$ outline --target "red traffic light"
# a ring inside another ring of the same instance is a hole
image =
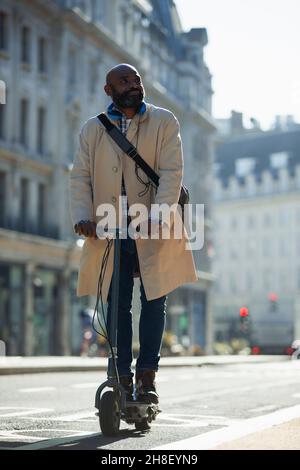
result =
[[[278,300],[278,295],[276,293],[272,292],[270,292],[268,297],[269,299],[269,301],[273,302],[277,302]]]
[[[240,317],[245,317],[249,316],[249,309],[246,307],[241,307],[239,313],[240,311]]]

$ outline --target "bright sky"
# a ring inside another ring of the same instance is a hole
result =
[[[215,117],[229,117],[232,109],[243,112],[245,116],[245,124],[248,125],[247,118],[254,117],[259,120],[263,128],[268,128],[274,120],[276,114],[284,115],[291,114],[300,122],[300,0],[175,0],[184,31],[194,27],[203,27],[207,29],[209,42],[205,49],[205,60],[213,76],[213,113]]]

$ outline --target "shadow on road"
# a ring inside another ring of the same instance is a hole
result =
[[[28,442],[22,442],[19,440],[6,442],[0,441],[0,449],[15,450],[17,449],[22,450],[37,450],[41,449],[54,450],[101,450],[103,447],[125,439],[134,438],[141,438],[148,434],[148,431],[140,431],[129,429],[124,429],[119,431],[118,435],[113,437],[105,437],[100,433],[96,433],[79,436],[70,436],[63,438],[58,438],[43,440],[28,444]]]

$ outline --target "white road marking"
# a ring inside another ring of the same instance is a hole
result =
[[[54,421],[65,422],[82,421],[85,419],[90,419],[91,417],[95,418],[96,408],[95,411],[93,411],[87,410],[61,416],[53,417],[49,418],[49,420]]]
[[[17,450],[31,450],[44,449],[44,448],[56,446],[65,444],[79,441],[83,439],[97,437],[102,436],[102,434],[100,433],[93,433],[87,434],[83,432],[77,431],[72,431],[73,433],[77,433],[77,436],[71,437],[72,436],[59,438],[50,439],[44,442],[36,442],[32,444],[27,444],[23,446],[19,446]],[[81,433],[79,436],[79,432]]]
[[[292,407],[281,409],[267,415],[243,420],[239,423],[235,424],[231,426],[202,434],[186,439],[180,441],[176,441],[162,446],[157,447],[151,450],[205,450],[212,449],[226,442],[232,441],[247,435],[255,433],[271,427],[294,419],[300,417],[300,404]]]
[[[198,379],[200,378],[197,375],[193,374],[181,374],[183,375],[179,375],[178,378],[180,380],[193,380],[197,378]]]
[[[156,382],[160,383],[167,382],[171,379],[170,378],[169,376],[163,376],[163,375],[161,376],[157,375],[156,380],[155,378]]]
[[[44,441],[48,441],[52,438],[49,436],[40,436],[39,434],[48,432],[52,434],[53,432],[58,433],[64,433],[64,438],[69,438],[72,436],[82,436],[86,434],[86,431],[60,429],[56,429],[50,428],[52,429],[26,429],[18,430],[0,431],[0,438],[7,441],[12,440],[16,441],[17,440],[23,440],[34,441],[34,442],[43,440]],[[26,435],[22,433],[32,433],[30,435]],[[34,433],[39,433],[36,435],[32,435]],[[37,444],[41,445],[39,442]]]
[[[98,388],[100,386],[100,382],[96,382],[92,383],[85,383],[75,384],[71,385],[71,387],[77,389],[94,388]]]
[[[7,406],[5,407],[0,407],[0,417],[5,418],[12,417],[16,417],[27,416],[27,415],[43,413],[55,411],[53,409],[45,408],[39,408],[21,407]],[[7,413],[3,413],[2,410],[19,410],[13,412]]]
[[[258,412],[257,413],[266,411],[270,411],[275,409],[278,407],[275,405],[264,405],[266,406],[262,406],[254,408],[249,410],[249,412],[254,413]]]
[[[43,392],[52,391],[56,390],[56,387],[38,387],[34,388],[26,388],[20,389],[17,391],[24,393],[30,393]]]
[[[300,393],[296,393],[291,396],[294,398],[300,398]]]
[[[1,431],[0,434],[0,438],[3,442],[12,440],[15,441],[31,441],[35,442],[38,440],[45,440],[49,439],[46,437],[28,436],[30,435],[17,434],[21,431],[19,430],[17,431]]]
[[[199,415],[177,414],[168,414],[164,413],[161,415],[159,415],[156,422],[152,424],[152,426],[159,427],[184,427],[188,428],[199,427],[206,427],[210,425],[218,425],[227,426],[235,424],[241,421],[237,419],[231,419],[226,417],[213,415]],[[166,421],[164,420],[172,422],[169,424],[158,422],[160,421]]]

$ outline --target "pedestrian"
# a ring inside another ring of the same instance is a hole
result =
[[[82,308],[79,312],[80,319],[82,332],[80,350],[80,356],[88,356],[93,354],[91,353],[97,354],[98,346],[97,339],[97,335],[93,327],[93,310],[89,308]]]
[[[103,255],[107,241],[96,237],[96,225],[99,221],[95,211],[100,204],[109,203],[115,206],[118,221],[118,202],[121,195],[126,195],[129,207],[136,203],[143,203],[150,212],[152,203],[172,205],[178,203],[183,173],[183,160],[179,124],[172,112],[145,102],[145,91],[140,74],[132,65],[120,64],[111,69],[106,76],[105,92],[112,100],[106,111],[106,116],[133,144],[143,158],[159,175],[159,187],[155,188],[143,172],[115,143],[97,117],[90,117],[81,130],[79,147],[70,176],[70,197],[72,218],[75,232],[86,237],[81,256],[77,289],[77,295],[96,295],[98,279]],[[133,390],[132,355],[132,307],[133,277],[138,273],[140,280],[141,313],[139,327],[140,349],[136,364],[136,399],[157,404],[159,399],[155,382],[155,378],[160,358],[160,351],[165,324],[167,294],[182,284],[195,282],[197,278],[192,252],[186,248],[188,243],[186,231],[181,239],[162,239],[163,221],[150,216],[146,222],[149,233],[158,233],[158,239],[148,238],[126,238],[121,241],[117,347],[118,351],[117,364],[121,383],[125,388],[128,400],[132,397]],[[110,319],[111,297],[111,282],[113,270],[113,256],[109,256],[102,289],[103,301],[108,303],[108,324]],[[179,212],[174,217],[180,217]]]

